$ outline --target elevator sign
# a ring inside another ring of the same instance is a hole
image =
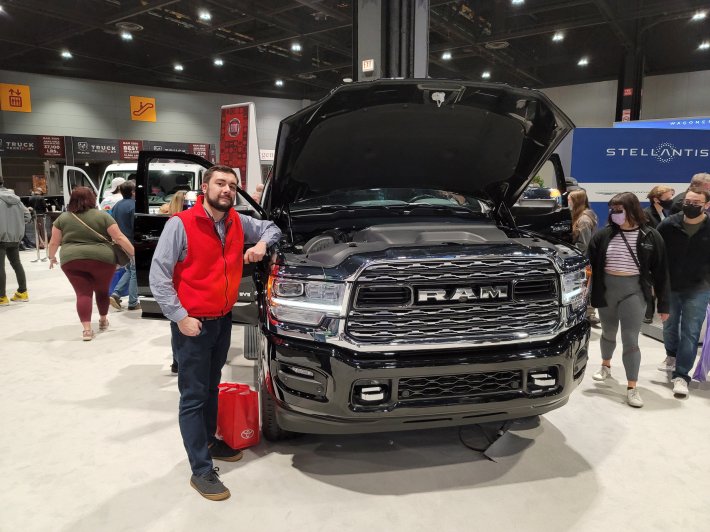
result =
[[[30,86],[25,85],[0,84],[0,109],[3,111],[26,112],[31,112]]]

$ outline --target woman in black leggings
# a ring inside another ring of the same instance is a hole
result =
[[[608,225],[596,233],[589,244],[588,253],[592,267],[592,282],[591,305],[599,309],[602,331],[600,346],[602,357],[602,367],[592,378],[596,381],[601,382],[611,377],[611,361],[616,345],[617,331],[621,325],[622,357],[627,379],[627,401],[630,406],[639,408],[644,405],[637,386],[641,355],[638,344],[638,338],[647,303],[651,299],[652,287],[655,291],[659,316],[665,321],[668,317],[669,305],[669,287],[667,262],[663,240],[658,232],[647,225],[645,216],[635,193],[626,192],[615,195],[609,202],[609,214]]]

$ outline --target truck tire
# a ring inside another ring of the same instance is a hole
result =
[[[276,442],[295,437],[295,433],[281,429],[278,424],[276,417],[276,406],[273,398],[269,392],[262,376],[259,380],[259,393],[261,416],[261,428],[263,437],[268,441],[272,442]]]
[[[245,359],[250,360],[257,360],[258,356],[260,332],[258,326],[246,326],[244,329],[244,335],[243,354]]]

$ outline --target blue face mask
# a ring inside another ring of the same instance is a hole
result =
[[[611,215],[611,219],[613,223],[620,226],[624,224],[626,220],[626,217],[625,212],[613,212]]]

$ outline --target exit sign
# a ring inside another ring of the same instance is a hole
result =
[[[365,73],[370,72],[374,72],[374,66],[375,64],[374,59],[366,59],[362,61],[362,72]]]

